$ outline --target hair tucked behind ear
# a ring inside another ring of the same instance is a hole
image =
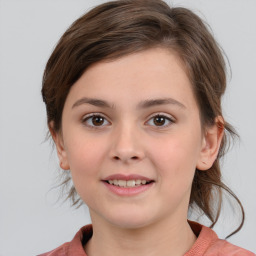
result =
[[[42,96],[47,110],[48,124],[53,121],[54,125],[53,129],[57,132],[61,132],[61,120],[64,103],[71,87],[81,76],[86,69],[91,65],[102,60],[112,60],[133,53],[156,47],[161,47],[176,51],[184,62],[200,111],[202,127],[213,125],[217,116],[222,116],[221,99],[226,87],[226,77],[225,62],[220,48],[209,31],[206,24],[195,14],[186,8],[178,8],[170,7],[164,2],[160,0],[120,0],[105,3],[94,8],[74,22],[61,38],[53,52],[46,66],[43,78]],[[235,195],[222,181],[219,160],[225,153],[225,149],[228,143],[228,137],[233,138],[236,134],[232,126],[225,122],[223,126],[225,133],[220,149],[219,154],[212,167],[206,171],[196,170],[193,182],[190,200],[190,206],[197,205],[211,221],[213,228],[220,215],[223,190],[227,191],[237,201],[241,208],[242,214],[241,224],[231,235],[239,231],[244,223],[244,211],[240,201]],[[81,202],[74,187],[70,187],[68,197],[72,199],[75,206]],[[67,177],[63,184],[67,184],[71,177]],[[215,206],[216,198],[219,203]]]

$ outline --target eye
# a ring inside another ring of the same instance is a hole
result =
[[[174,123],[174,120],[170,117],[162,114],[159,114],[152,116],[147,123],[148,124],[152,126],[163,127],[167,127],[173,123]]]
[[[105,126],[110,124],[105,117],[99,114],[89,114],[91,115],[87,115],[84,117],[83,118],[82,122],[87,126],[92,128]]]

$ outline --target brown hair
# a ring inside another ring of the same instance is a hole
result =
[[[224,93],[226,86],[226,71],[225,62],[220,48],[209,31],[206,24],[193,12],[185,8],[172,8],[163,1],[159,0],[121,0],[104,3],[96,7],[75,21],[63,35],[57,45],[47,63],[43,78],[42,96],[46,105],[48,124],[53,121],[55,132],[61,131],[61,125],[62,113],[65,101],[71,87],[81,76],[88,67],[94,63],[104,60],[110,60],[154,47],[162,47],[176,51],[184,62],[199,106],[202,125],[204,127],[215,124],[215,117],[222,116],[221,103],[221,97]],[[237,135],[232,127],[227,122],[221,124],[225,129],[225,133],[218,156],[210,170],[204,171],[196,170],[193,182],[190,200],[190,207],[197,206],[211,220],[213,228],[220,215],[223,189],[236,199],[242,209],[242,219],[239,226],[230,236],[239,231],[244,224],[244,211],[240,201],[230,189],[222,182],[219,161],[224,154],[228,141],[228,135]],[[81,202],[73,185],[69,191],[68,197],[72,199],[75,206]],[[62,183],[67,185],[70,177]]]

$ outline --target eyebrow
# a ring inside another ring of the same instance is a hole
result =
[[[175,105],[181,108],[186,109],[185,105],[184,105],[180,102],[172,98],[161,98],[157,99],[148,99],[143,101],[138,104],[137,108],[139,109],[143,109],[155,106],[161,105],[165,105],[170,104]],[[83,98],[80,99],[73,104],[72,109],[79,106],[83,104],[89,104],[98,107],[115,109],[115,105],[113,104],[111,104],[106,101],[99,99],[83,97]]]

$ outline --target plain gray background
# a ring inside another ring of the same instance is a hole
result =
[[[56,185],[58,162],[49,142],[44,143],[45,135],[47,131],[45,109],[41,99],[40,91],[42,75],[46,62],[60,36],[72,22],[90,8],[105,1],[87,0],[0,0],[0,208],[0,256],[27,256],[34,255],[48,251],[71,239],[80,227],[90,222],[87,208],[83,207],[77,210],[71,208],[69,203],[56,203],[59,194],[58,190],[52,188]],[[229,241],[255,252],[256,248],[256,199],[256,170],[255,166],[256,152],[256,128],[256,86],[255,82],[256,68],[256,0],[182,0],[173,0],[172,4],[187,7],[195,11],[209,23],[215,36],[228,55],[233,74],[228,83],[228,89],[223,104],[225,118],[235,126],[242,140],[234,147],[226,157],[223,167],[223,177],[227,184],[231,187],[241,200],[246,212],[246,221],[244,227],[238,234],[233,236]],[[221,239],[231,232],[236,219],[231,210],[227,210],[225,217],[215,229]]]

